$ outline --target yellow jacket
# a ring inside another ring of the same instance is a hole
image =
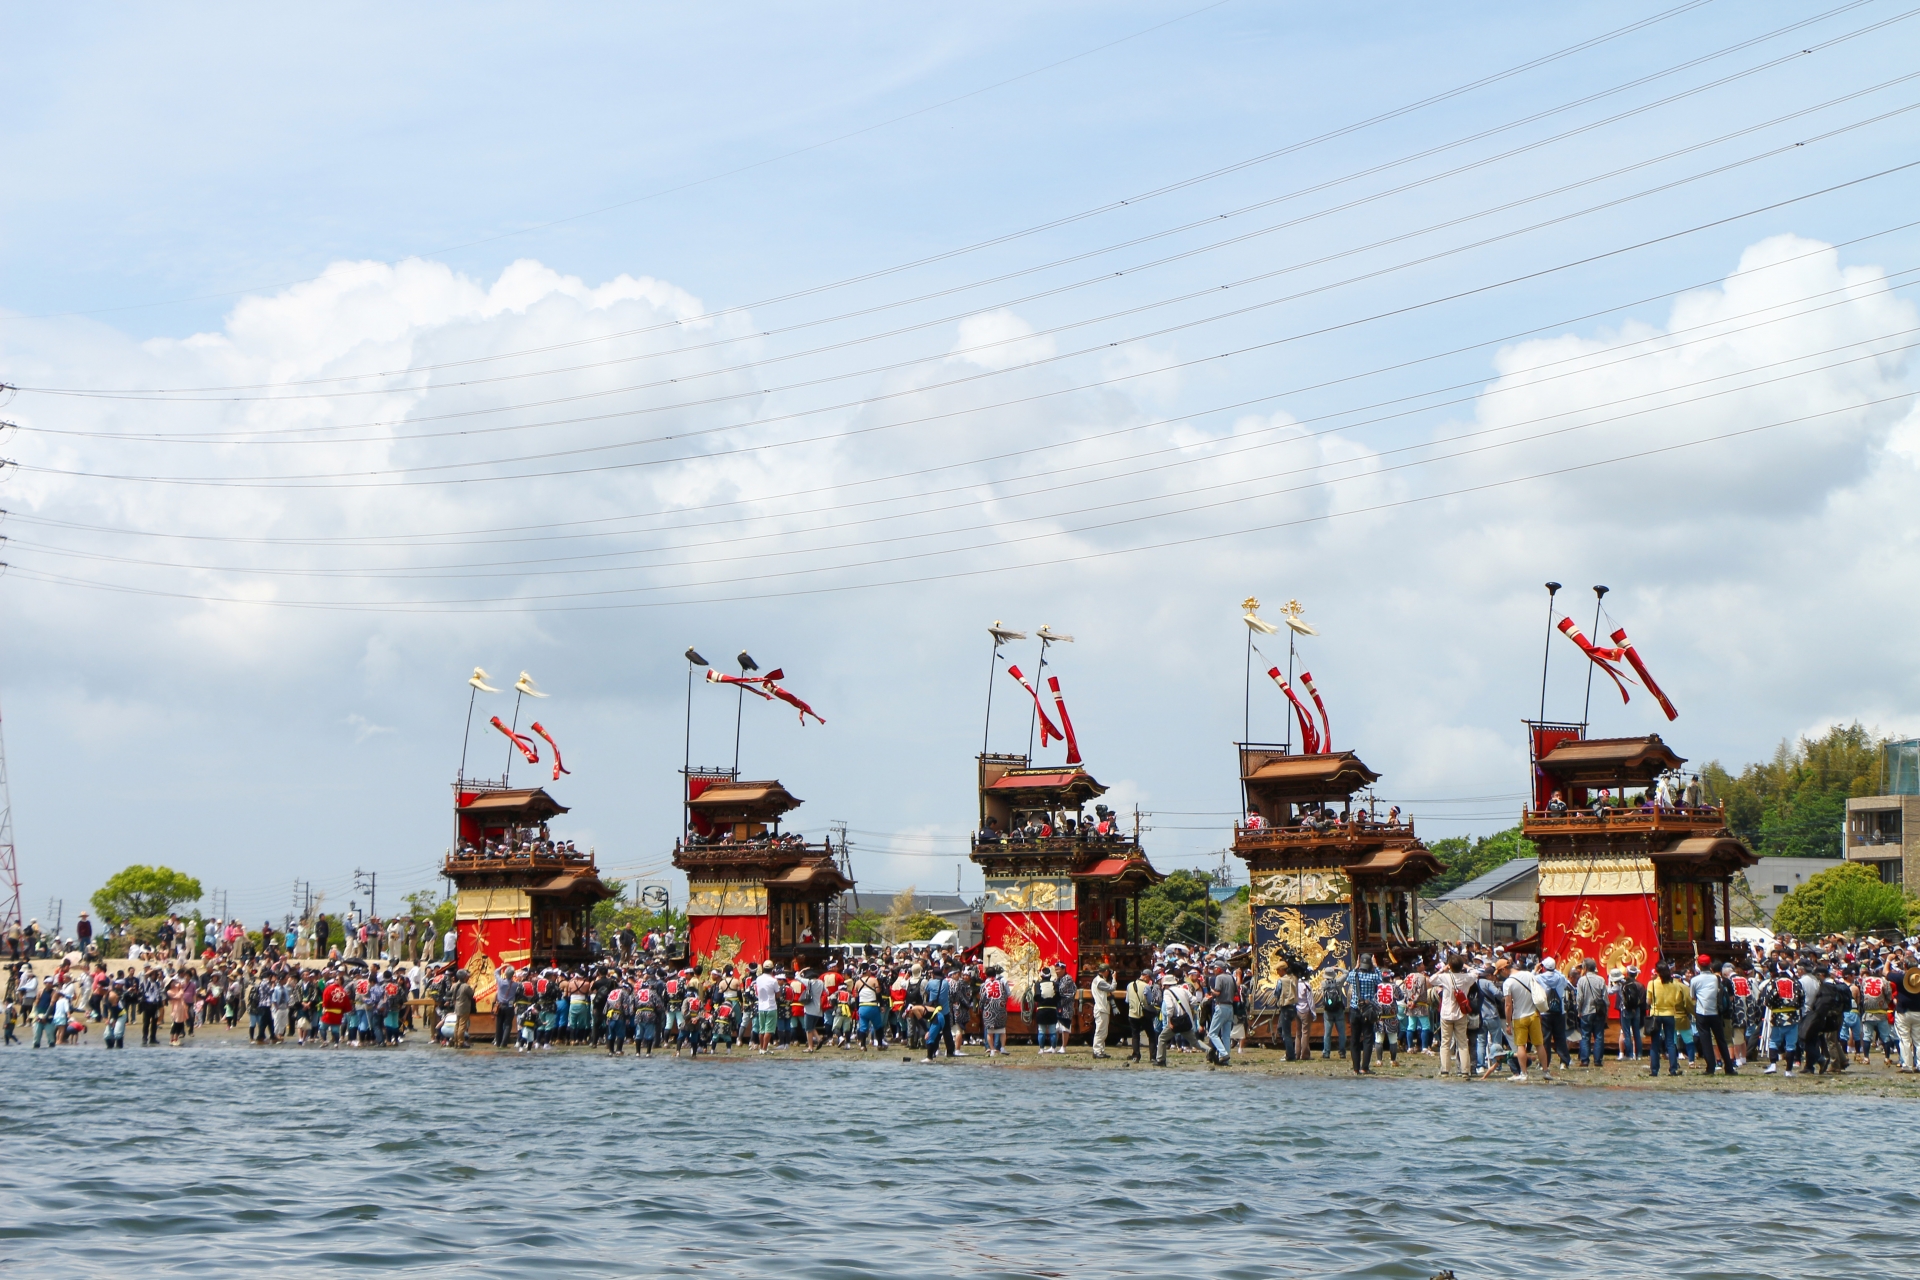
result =
[[[1647,984],[1650,1017],[1677,1017],[1683,1013],[1690,1013],[1692,1005],[1692,991],[1689,985],[1678,980],[1662,981],[1656,977]]]

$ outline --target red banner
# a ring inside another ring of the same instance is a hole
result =
[[[1571,980],[1577,980],[1577,973],[1588,957],[1596,960],[1603,975],[1618,967],[1632,967],[1646,975],[1659,957],[1657,934],[1657,900],[1653,894],[1615,894],[1541,898],[1540,905],[1541,919],[1541,955],[1553,957]]]
[[[984,947],[999,950],[1005,957],[1003,963],[1010,986],[1009,1008],[1018,1011],[1020,993],[1044,965],[1051,965],[1077,975],[1078,914],[1074,911],[990,912],[983,917]]]
[[[1556,780],[1538,767],[1540,761],[1562,742],[1581,739],[1584,733],[1579,726],[1566,726],[1533,724],[1531,728],[1534,793],[1533,806],[1536,811],[1544,811],[1558,785]],[[1578,795],[1566,795],[1562,797],[1570,807],[1583,807],[1586,800],[1584,788],[1576,788]]]
[[[757,965],[769,957],[770,937],[768,916],[763,915],[689,916],[689,950],[692,957],[701,958],[723,954],[732,944],[722,944],[721,938],[739,939],[739,949],[728,961]]]

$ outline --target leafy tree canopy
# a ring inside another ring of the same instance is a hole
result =
[[[1204,872],[1182,869],[1171,872],[1160,884],[1149,887],[1140,895],[1138,907],[1142,940],[1159,943],[1182,942],[1192,945],[1219,940],[1221,908],[1211,897],[1212,878]]]
[[[1874,869],[1859,863],[1845,863],[1813,875],[1785,896],[1772,917],[1775,931],[1801,938],[1816,937],[1829,932],[1849,933],[1900,922],[1905,912],[1905,898],[1896,887],[1883,885]],[[1885,907],[1889,894],[1893,903],[1890,914]],[[1830,922],[1829,913],[1830,904],[1834,912]]]
[[[922,941],[931,939],[938,933],[953,927],[948,920],[930,911],[922,910],[903,917],[893,927],[895,941]]]
[[[1780,743],[1770,761],[1746,765],[1736,778],[1717,761],[1708,762],[1699,773],[1706,798],[1726,805],[1729,828],[1763,856],[1841,857],[1846,799],[1879,793],[1884,740],[1857,723],[1832,726],[1821,736]]]
[[[163,866],[149,866],[134,864],[113,875],[91,898],[91,904],[102,920],[116,926],[134,918],[164,916],[180,905],[196,901],[203,896],[200,880]]]
[[[1420,890],[1422,897],[1434,898],[1514,859],[1535,856],[1535,846],[1522,836],[1517,826],[1491,836],[1471,839],[1459,836],[1447,837],[1432,843],[1429,848],[1443,865],[1443,871]]]

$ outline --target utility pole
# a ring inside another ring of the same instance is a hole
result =
[[[19,878],[11,812],[10,794],[5,757],[3,736],[0,736],[0,929],[25,923]]]
[[[369,898],[368,919],[377,919],[376,892],[377,872],[365,871],[356,868],[354,875],[354,887],[356,891],[365,891]]]
[[[49,897],[48,915],[52,921],[50,928],[50,935],[55,938],[59,937],[62,924],[64,903],[64,899]]]
[[[847,919],[857,912],[857,897],[852,887],[853,879],[848,838],[848,823],[844,820],[832,820],[830,824],[830,838],[836,846],[836,865],[850,886],[836,899],[828,921],[827,938],[835,942],[842,941],[842,930]]]

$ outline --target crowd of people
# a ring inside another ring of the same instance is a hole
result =
[[[163,1031],[170,1045],[184,1046],[200,1029],[220,1024],[233,1031],[245,1019],[248,1040],[264,1045],[286,1043],[360,1047],[398,1043],[413,1026],[413,1003],[426,991],[427,967],[349,960],[336,951],[324,966],[303,965],[283,958],[132,961],[124,963],[63,961],[55,972],[42,976],[24,961],[12,969],[4,1002],[4,1043],[26,1043],[25,1027],[35,1048],[82,1044],[96,1028],[104,1049],[124,1048],[129,1025],[137,1026],[140,1045],[158,1045]]]
[[[1838,1073],[1878,1055],[1904,1074],[1920,1069],[1920,955],[1912,942],[1833,938],[1803,945],[1784,937],[1762,954],[1738,947],[1736,958],[1716,963],[1704,955],[1654,963],[1645,973],[1631,964],[1604,975],[1590,958],[1566,974],[1552,960],[1463,945],[1422,962],[1388,967],[1363,954],[1351,970],[1335,965],[1316,974],[1295,963],[1260,994],[1255,1017],[1290,1061],[1311,1056],[1316,1023],[1323,1061],[1340,1052],[1357,1074],[1369,1073],[1376,1057],[1397,1062],[1401,1052],[1438,1057],[1439,1075],[1526,1080],[1531,1067],[1601,1069],[1608,1056],[1677,1075],[1682,1057],[1708,1074],[1737,1072],[1764,1061],[1763,1074]]]
[[[559,856],[568,860],[586,860],[589,855],[580,852],[574,841],[554,838],[545,825],[508,831],[498,839],[490,838],[477,843],[463,839],[456,852],[458,857],[469,859],[503,859],[527,855]]]
[[[367,960],[334,948],[324,962],[300,962],[279,949],[247,956],[207,949],[198,960],[152,956],[117,962],[68,958],[50,975],[15,961],[4,1005],[5,1041],[49,1048],[98,1038],[106,1048],[124,1047],[130,1022],[144,1044],[187,1044],[199,1027],[245,1025],[251,1042],[366,1047],[401,1043],[420,1021],[431,1040],[467,1045],[474,1014],[492,1005],[494,1045],[531,1053],[561,1045],[602,1047],[611,1054],[864,1051],[1005,1055],[1010,1024],[1045,1053],[1064,1053],[1076,1029],[1087,1030],[1092,1055],[1163,1064],[1189,1052],[1226,1066],[1263,1041],[1290,1061],[1340,1058],[1357,1075],[1404,1054],[1436,1058],[1439,1076],[1518,1079],[1615,1061],[1677,1075],[1683,1061],[1706,1072],[1841,1073],[1874,1057],[1904,1073],[1920,1070],[1920,955],[1913,946],[1866,939],[1786,940],[1717,964],[1702,956],[1602,974],[1591,960],[1564,974],[1553,961],[1465,944],[1395,965],[1363,953],[1352,967],[1287,964],[1255,984],[1245,944],[1204,951],[1170,944],[1137,973],[1074,973],[1053,965],[1019,976],[953,948],[847,946],[810,966],[675,963],[671,936],[620,934],[591,965],[494,971],[484,994],[450,961]]]
[[[988,815],[975,838],[975,844],[1027,843],[1058,838],[1091,841],[1121,841],[1129,839],[1130,835],[1119,816],[1105,805],[1096,805],[1092,815],[1082,812],[1062,816],[1045,811],[1016,815],[1017,820],[1006,830],[1002,830],[998,818]]]

